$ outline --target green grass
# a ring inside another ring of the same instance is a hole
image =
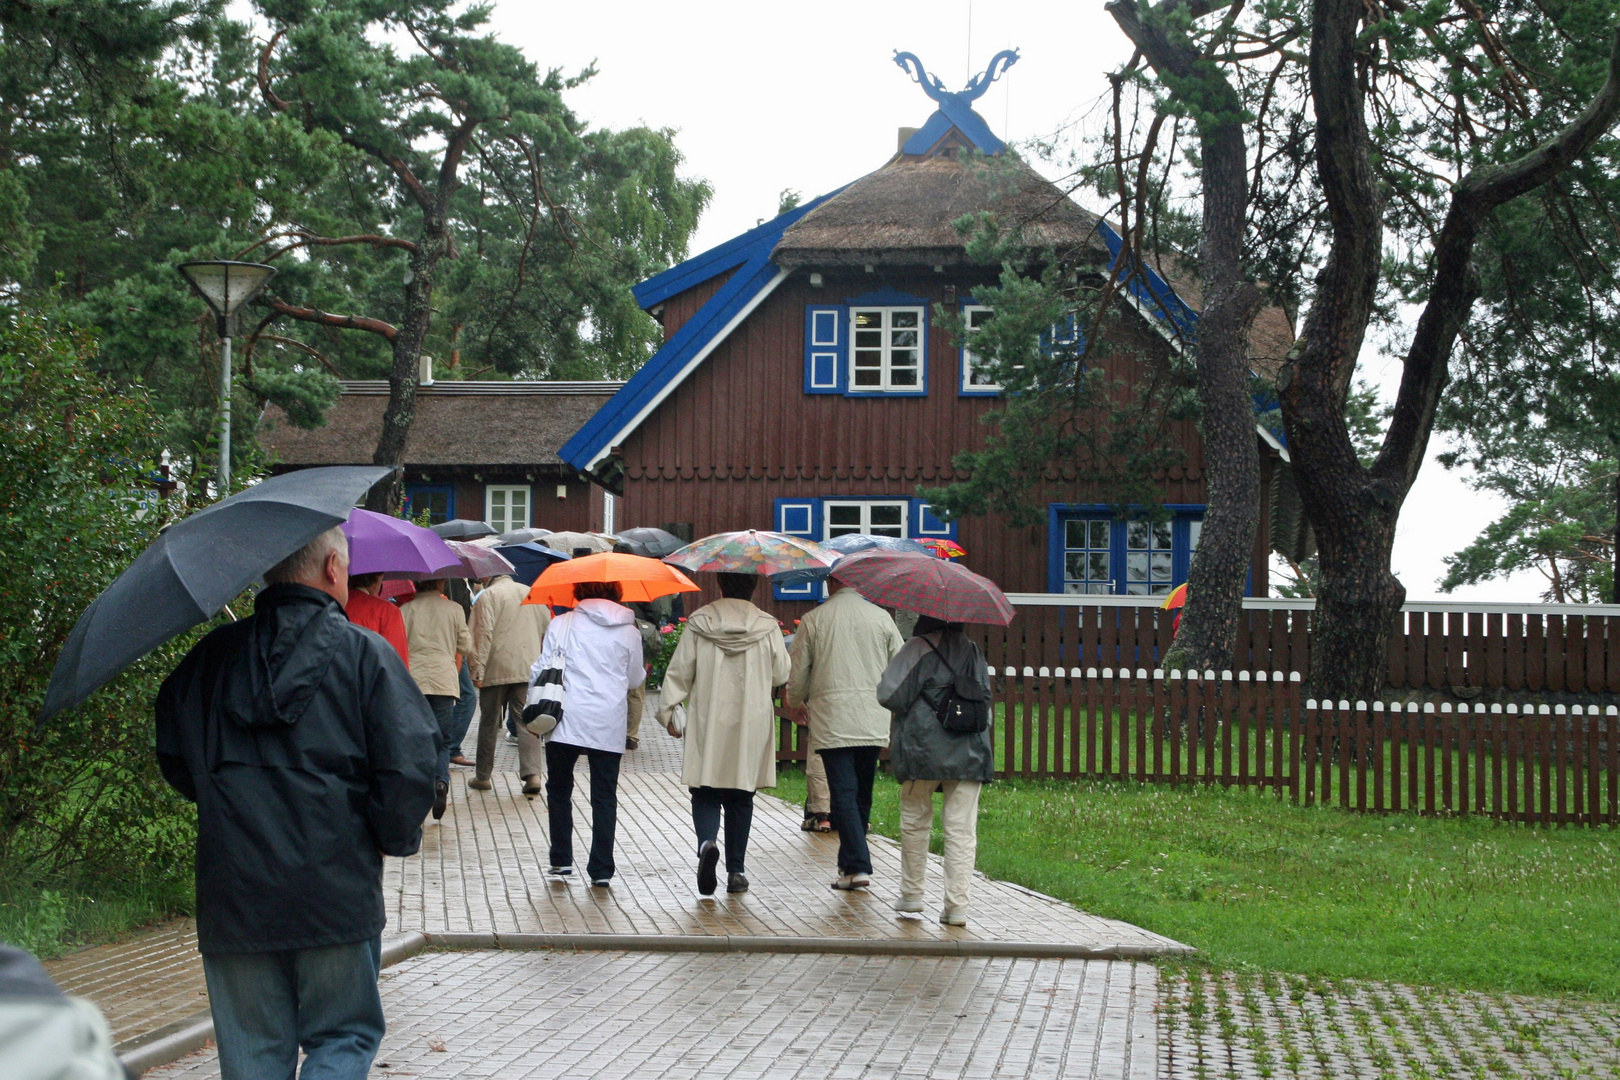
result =
[[[1352,814],[1325,807],[1300,808],[1269,794],[1215,787],[1080,781],[1005,781],[989,786],[981,803],[978,863],[984,872],[1063,899],[1091,912],[1126,920],[1196,946],[1215,966],[1325,977],[1379,979],[1457,988],[1536,994],[1577,994],[1620,1001],[1620,835],[1611,829],[1538,829],[1481,819]],[[886,836],[898,836],[898,789],[891,777],[879,775],[872,827]],[[803,772],[784,769],[776,795],[791,802],[803,802]]]
[[[0,940],[28,950],[43,959],[57,956],[80,947],[109,941],[148,924],[195,910],[192,876],[188,867],[170,880],[130,881],[95,877],[75,882],[39,883],[0,873],[0,936]]]

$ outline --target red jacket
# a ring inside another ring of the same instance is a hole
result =
[[[406,632],[402,616],[398,608],[391,602],[357,590],[351,590],[345,611],[351,623],[374,631],[382,635],[397,652],[408,668],[410,661]]]

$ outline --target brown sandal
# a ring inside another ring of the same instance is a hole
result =
[[[815,813],[806,815],[801,826],[802,831],[818,833],[828,833],[832,831],[830,813]]]

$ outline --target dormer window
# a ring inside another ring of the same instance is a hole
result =
[[[922,388],[922,356],[925,309],[918,307],[860,307],[850,309],[852,354],[850,392],[920,392]]]

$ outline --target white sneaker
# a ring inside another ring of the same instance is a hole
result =
[[[907,898],[902,896],[893,903],[892,907],[894,911],[902,913],[920,913],[924,911],[924,904],[922,900]]]
[[[871,883],[870,875],[863,873],[853,873],[840,876],[831,884],[831,888],[842,891],[850,891],[869,887]]]
[[[549,874],[556,876],[570,876],[575,872],[572,866],[554,866],[549,867]]]
[[[939,922],[943,925],[962,927],[967,925],[967,919],[965,909],[946,906],[939,915]]]

